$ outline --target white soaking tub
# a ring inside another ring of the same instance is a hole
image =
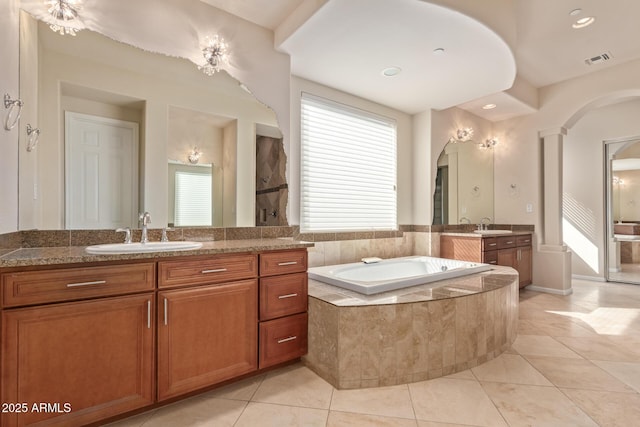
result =
[[[411,257],[394,258],[368,264],[364,262],[309,268],[308,272],[309,278],[367,295],[419,285],[491,270],[491,265],[485,264],[423,256],[409,256]]]

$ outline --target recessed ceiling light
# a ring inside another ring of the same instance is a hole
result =
[[[590,25],[595,21],[595,17],[589,16],[590,17],[586,17],[576,20],[575,23],[571,26],[575,29],[578,29],[586,27]]]
[[[493,109],[497,107],[497,105],[493,103],[490,103],[483,106],[482,109],[487,110]]]
[[[397,75],[402,71],[401,68],[397,67],[390,67],[382,70],[382,75],[386,76],[387,77],[392,77]]]
[[[571,16],[575,16],[579,15],[582,11],[582,9],[578,8],[574,9],[568,14]]]
[[[444,54],[445,50],[444,48],[437,48],[433,50],[433,53],[436,55],[440,55]]]

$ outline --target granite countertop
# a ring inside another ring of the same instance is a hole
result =
[[[485,237],[485,238],[517,236],[526,235],[530,235],[534,233],[531,231],[515,231],[508,233],[488,234],[484,234],[472,232],[442,232],[441,235],[449,236],[466,237],[471,237],[480,238]]]
[[[25,248],[17,249],[0,255],[0,268],[6,268],[32,266],[38,266],[108,261],[117,261],[139,259],[152,259],[182,256],[213,255],[219,254],[276,250],[297,249],[311,247],[315,244],[311,242],[297,241],[285,238],[277,238],[275,239],[259,239],[227,240],[204,242],[202,248],[191,250],[121,254],[97,255],[87,253],[84,246]]]
[[[513,285],[518,286],[518,273],[510,267],[494,266],[489,271],[430,283],[381,293],[373,295],[365,295],[311,279],[308,283],[308,293],[310,297],[316,298],[336,306],[347,307],[380,305],[429,301],[453,298],[495,290],[507,286]]]

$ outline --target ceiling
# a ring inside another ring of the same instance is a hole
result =
[[[493,20],[491,27],[514,27],[515,37],[510,42],[511,64],[503,40],[482,23],[454,10],[467,10],[475,0],[270,0],[266,8],[264,0],[200,0],[242,18],[278,32],[281,26],[291,27],[291,17],[311,3],[316,7],[277,47],[291,55],[293,74],[411,113],[431,108],[438,109],[456,105],[487,119],[496,121],[532,112],[537,108],[535,96],[522,98],[523,90],[508,90],[517,72],[519,86],[529,86],[528,94],[535,93],[535,89],[640,58],[640,25],[636,24],[640,11],[640,1],[633,0],[483,0],[481,13]],[[570,26],[577,18],[594,15],[596,22],[586,28],[574,29]],[[603,53],[610,53],[612,60],[588,66],[584,60]],[[381,69],[393,66],[403,69],[396,77],[381,77]],[[488,102],[498,106],[490,111],[480,108]],[[433,50],[439,47],[446,49],[443,55],[433,55]],[[578,7],[582,11],[573,17],[569,13]],[[432,3],[446,4],[449,9]]]

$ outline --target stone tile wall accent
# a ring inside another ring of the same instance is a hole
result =
[[[518,312],[518,285],[515,279],[510,285],[490,291],[448,299],[399,304],[368,306],[340,307],[313,297],[309,297],[309,352],[303,359],[305,364],[338,389],[350,389],[404,384],[443,376],[469,369],[494,358],[510,347],[516,337]]]

